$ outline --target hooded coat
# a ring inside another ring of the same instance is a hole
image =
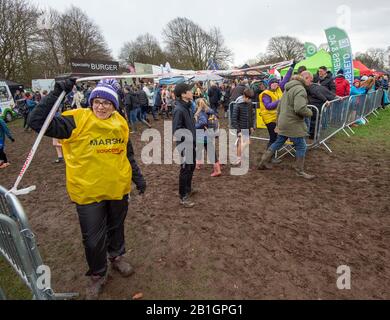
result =
[[[342,75],[340,75],[335,79],[336,91],[336,95],[340,97],[346,97],[350,95],[351,91],[351,87],[349,81],[345,79],[346,78]]]
[[[286,85],[284,94],[278,108],[278,127],[280,135],[292,138],[297,138],[306,137],[308,134],[308,129],[304,118],[312,117],[313,113],[308,107],[308,99],[307,92],[304,86],[303,79],[298,77],[291,81]]]

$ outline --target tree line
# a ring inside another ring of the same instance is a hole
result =
[[[87,14],[78,7],[72,6],[62,13],[54,9],[45,12],[27,0],[0,0],[0,78],[10,79],[25,84],[30,84],[32,79],[41,78],[53,78],[61,74],[71,72],[70,63],[72,59],[78,58],[102,60],[114,60],[113,56],[99,27]],[[221,69],[227,68],[233,62],[233,53],[227,46],[224,38],[220,29],[214,27],[209,30],[204,30],[201,26],[187,18],[178,17],[169,22],[162,30],[163,46],[155,36],[148,33],[140,35],[133,40],[124,43],[119,55],[119,61],[124,68],[137,62],[158,65],[169,62],[174,68],[198,70],[208,69],[212,65]],[[304,56],[304,44],[296,38],[288,36],[279,36],[270,39],[265,53],[261,54],[247,63],[251,65],[269,64],[287,60],[302,60]],[[364,53],[355,56],[370,68],[381,69],[385,67],[385,49],[371,49]]]

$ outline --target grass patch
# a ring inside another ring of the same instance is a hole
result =
[[[390,107],[384,110],[382,108],[379,112],[379,116],[371,115],[369,117],[369,123],[361,126],[352,128],[355,133],[353,136],[352,134],[350,139],[344,133],[340,132],[338,138],[342,140],[346,140],[353,139],[350,141],[362,142],[367,142],[372,143],[373,146],[381,146],[390,149],[390,139],[387,138],[390,134]],[[348,133],[350,131],[347,129]]]
[[[0,257],[0,287],[5,294],[8,300],[32,300],[32,294],[26,286],[20,279],[18,275],[3,257]]]

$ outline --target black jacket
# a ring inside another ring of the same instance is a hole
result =
[[[320,79],[319,75],[317,74],[314,79],[314,83],[320,84],[320,85],[325,87],[330,91],[335,94],[336,92],[336,85],[333,79],[332,73],[328,71],[327,75],[324,79]]]
[[[192,112],[192,102],[187,103],[182,100],[177,100],[175,106],[173,113],[173,132],[174,136],[176,136],[176,132],[181,129],[185,129],[190,131],[193,137],[193,144],[196,144],[196,133],[194,116]],[[185,141],[183,137],[182,137],[181,141],[178,141],[177,144],[178,145]],[[181,138],[179,136],[176,137]]]
[[[35,131],[39,133],[46,119],[55,103],[58,98],[52,91],[47,97],[43,98],[39,105],[31,112],[28,121],[29,126]],[[48,137],[60,139],[68,139],[71,137],[73,130],[77,127],[73,116],[56,116],[51,122],[45,134]],[[134,150],[131,142],[129,139],[127,146],[127,156],[132,167],[133,173],[132,180],[136,185],[140,191],[146,184],[140,169],[134,158]]]
[[[243,95],[244,92],[247,87],[243,85],[240,85],[233,89],[233,90],[231,94],[230,101],[231,102],[235,102],[239,97]]]
[[[141,107],[144,107],[149,105],[149,102],[146,92],[142,89],[137,92],[138,93],[139,101]]]
[[[221,99],[222,95],[222,93],[220,89],[216,86],[212,86],[209,90],[208,93],[210,104],[214,104],[212,105],[218,104]]]
[[[229,106],[231,97],[231,88],[226,88],[225,94],[223,102],[224,106]]]
[[[133,104],[132,94],[130,92],[126,94],[125,93],[124,103],[126,110],[131,111],[134,109]]]
[[[312,105],[316,106],[321,112],[321,109],[325,102],[335,100],[336,96],[335,94],[330,91],[325,87],[318,84],[312,84],[311,86],[307,88],[309,104]]]
[[[245,103],[241,97],[237,102],[238,102],[234,107],[233,111],[232,122],[232,128],[235,129],[240,132],[242,130],[248,129],[255,128],[254,119],[254,108],[252,103]]]
[[[131,96],[133,108],[134,109],[141,107],[139,93],[138,91],[131,91]]]

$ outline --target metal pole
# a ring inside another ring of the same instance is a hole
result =
[[[20,184],[33,159],[40,144],[43,138],[59,107],[66,94],[65,91],[63,91],[52,108],[42,127],[38,136],[30,152],[20,173],[13,188],[9,191],[15,195],[24,195],[28,194],[33,191],[36,190],[36,186],[32,186],[18,191],[18,187]]]

